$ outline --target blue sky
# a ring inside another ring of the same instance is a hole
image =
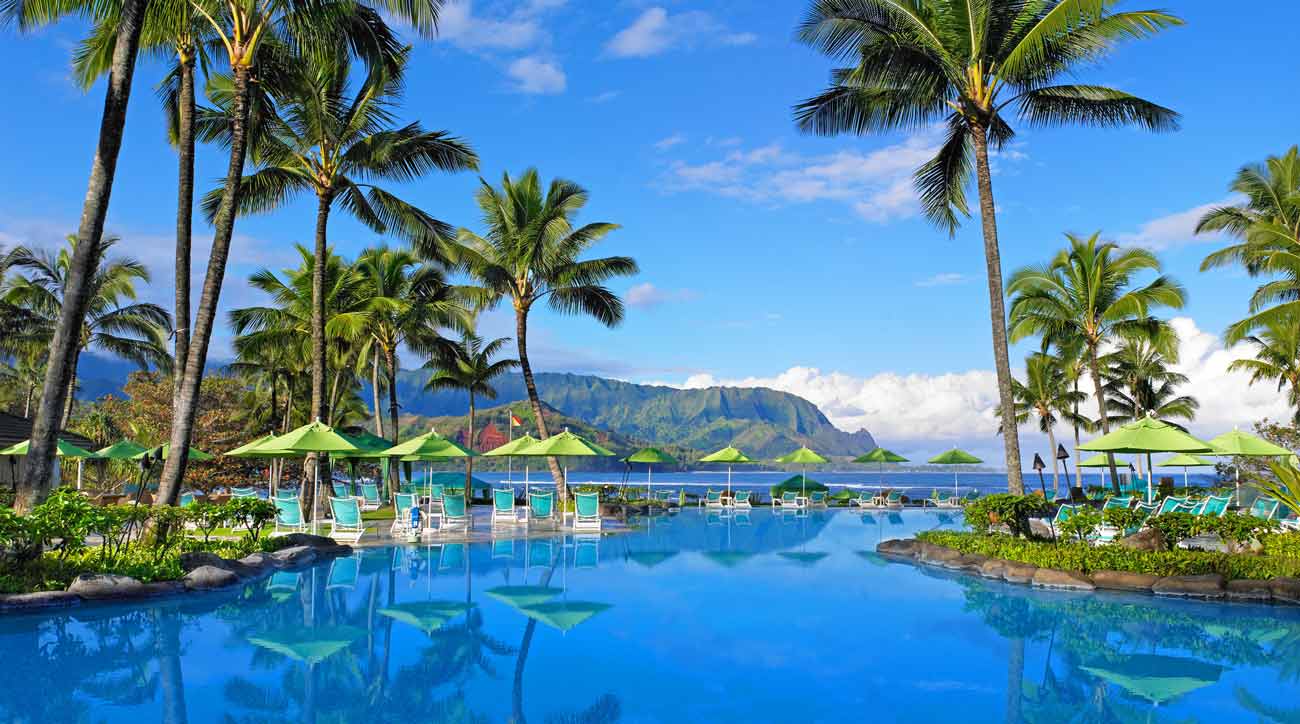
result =
[[[989,440],[979,421],[988,418],[987,372],[991,367],[983,253],[973,220],[951,239],[917,217],[909,174],[935,144],[930,132],[861,138],[801,136],[793,127],[790,106],[824,87],[830,62],[791,38],[807,3],[728,0],[648,3],[566,0],[479,0],[449,5],[440,40],[415,40],[403,117],[465,137],[481,155],[486,179],[531,167],[584,184],[592,195],[585,219],[623,224],[597,251],[635,256],[643,273],[617,286],[632,300],[624,325],[609,331],[586,319],[540,314],[532,326],[539,367],[671,383],[745,382],[778,386],[807,395],[845,427],[861,424],[907,439]],[[1237,168],[1292,145],[1299,102],[1285,84],[1296,77],[1300,7],[1270,3],[1266,19],[1211,1],[1167,3],[1188,25],[1123,49],[1082,79],[1116,85],[1183,113],[1182,130],[1157,136],[1132,130],[1028,129],[996,161],[995,185],[1005,270],[1041,261],[1060,245],[1062,231],[1094,232],[1158,249],[1167,269],[1188,287],[1187,330],[1213,356],[1214,335],[1243,311],[1252,281],[1228,271],[1201,274],[1196,266],[1214,242],[1190,238],[1197,208],[1227,199],[1226,185]],[[24,36],[0,29],[4,107],[0,112],[6,152],[0,156],[0,243],[52,244],[76,225],[102,104],[102,85],[83,95],[68,79],[69,52],[85,29],[73,21]],[[108,226],[128,251],[156,268],[150,296],[169,301],[176,160],[164,141],[159,105],[152,92],[162,66],[146,60],[138,72]],[[254,268],[290,263],[293,243],[311,239],[313,204],[307,198],[272,215],[241,220],[222,307],[258,301],[242,282]],[[430,178],[402,189],[404,196],[451,223],[477,228],[474,173]],[[929,388],[966,401],[960,415],[939,405],[924,425],[895,425],[884,418],[924,416],[914,396]],[[330,229],[336,249],[348,256],[379,239],[337,213]],[[200,188],[210,188],[225,166],[219,148],[200,152]],[[499,313],[484,321],[486,331],[507,336],[514,327]],[[229,333],[222,329],[214,350],[228,350]],[[946,429],[943,420],[959,421],[963,434]]]

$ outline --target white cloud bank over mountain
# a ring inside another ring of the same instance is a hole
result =
[[[1003,459],[994,410],[997,403],[996,379],[993,370],[972,370],[933,375],[886,372],[864,377],[800,366],[772,376],[729,379],[706,374],[693,375],[675,386],[691,388],[714,386],[766,387],[796,394],[816,404],[836,426],[850,431],[866,427],[881,444],[919,461],[952,446],[961,446],[984,458],[987,464],[1000,467]],[[1192,318],[1181,317],[1171,320],[1182,341],[1178,370],[1190,377],[1187,391],[1200,401],[1201,408],[1190,428],[1194,434],[1208,437],[1236,426],[1247,428],[1260,418],[1284,419],[1290,414],[1284,395],[1268,384],[1250,386],[1245,375],[1226,370],[1232,360],[1250,355],[1245,347],[1225,348],[1218,335],[1199,329]],[[1027,463],[1035,452],[1046,453],[1046,442],[1033,425],[1021,429],[1022,453]],[[1069,428],[1060,427],[1056,434],[1068,446]]]

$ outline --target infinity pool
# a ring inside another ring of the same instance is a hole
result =
[[[641,521],[645,530],[593,540],[580,538],[374,549],[299,573],[281,574],[238,593],[169,600],[147,608],[89,606],[52,614],[0,618],[0,655],[12,668],[0,681],[0,722],[522,722],[555,723],[735,721],[1300,722],[1300,609],[1170,601],[1141,596],[1051,593],[884,562],[872,552],[878,541],[960,521],[934,512],[773,514],[759,509],[748,516],[720,517],[693,511]]]

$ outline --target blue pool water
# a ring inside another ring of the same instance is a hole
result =
[[[90,606],[54,613],[0,618],[0,655],[13,667],[0,681],[0,722],[524,722],[551,723],[741,721],[1181,722],[1294,721],[1300,714],[1300,609],[1168,601],[1143,596],[1083,595],[1039,591],[884,562],[872,552],[878,541],[958,522],[937,512],[775,514],[758,509],[748,517],[723,518],[692,511],[646,521],[644,531],[592,540],[572,537],[493,544],[371,549],[297,574],[282,574],[241,592],[175,599],[143,608]]]

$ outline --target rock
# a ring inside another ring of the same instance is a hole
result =
[[[66,607],[78,605],[83,601],[80,596],[69,591],[44,591],[20,594],[0,595],[0,610],[15,610]]]
[[[1167,549],[1163,535],[1157,529],[1147,528],[1128,536],[1119,539],[1116,544],[1129,549],[1147,551],[1163,551]]]
[[[180,581],[157,581],[159,582],[145,583],[140,586],[140,593],[141,597],[150,597],[167,596],[183,592],[185,588],[184,584]]]
[[[181,554],[179,559],[182,570],[188,573],[195,569],[206,565],[221,568],[226,568],[227,560],[213,553],[202,551],[193,551]]]
[[[257,569],[263,569],[273,566],[273,560],[268,554],[257,552],[241,558],[238,562],[247,567]]]
[[[1224,578],[1218,574],[1206,574],[1204,575],[1172,576],[1162,578],[1153,584],[1152,591],[1155,595],[1210,598],[1220,598],[1225,595]]]
[[[992,579],[1003,579],[1008,563],[1002,560],[989,558],[983,563],[978,571],[981,576]]]
[[[343,544],[335,544],[335,545],[316,549],[318,558],[324,558],[348,556],[354,552],[351,546]]]
[[[299,545],[282,549],[270,554],[271,558],[280,566],[295,566],[306,565],[316,560],[317,552],[315,548],[303,545]]]
[[[956,560],[962,555],[959,551],[943,546],[936,545],[922,542],[919,554],[919,560],[926,563],[943,566],[948,562]]]
[[[945,566],[957,570],[962,570],[977,573],[981,570],[983,564],[989,560],[987,556],[980,554],[964,554],[959,557]]]
[[[201,566],[186,574],[182,580],[184,587],[191,590],[209,590],[223,588],[234,585],[240,582],[240,577],[232,571],[214,566]]]
[[[1103,570],[1094,572],[1090,577],[1097,588],[1117,590],[1150,592],[1153,584],[1159,580],[1158,576],[1146,574],[1120,571]]]
[[[292,533],[283,537],[289,547],[294,547],[305,546],[314,548],[325,547],[331,547],[337,545],[333,539],[327,537],[304,533]]]
[[[1269,581],[1270,592],[1274,600],[1294,604],[1300,604],[1300,579],[1296,578],[1282,577],[1274,578]]]
[[[128,576],[112,574],[79,574],[68,587],[68,592],[87,600],[134,598],[142,596],[142,583],[138,580]]]
[[[882,555],[899,557],[904,558],[914,558],[918,556],[921,549],[921,542],[915,539],[893,539],[882,541],[877,545],[876,552]]]
[[[1086,576],[1081,573],[1063,571],[1044,568],[1039,568],[1034,573],[1031,581],[1033,586],[1060,589],[1090,591],[1095,589],[1094,583]]]
[[[1003,575],[1003,579],[1012,583],[1030,583],[1038,569],[1038,566],[1009,561],[1005,563]]]
[[[1236,579],[1227,582],[1225,586],[1226,595],[1229,600],[1247,602],[1264,602],[1269,601],[1273,598],[1270,584],[1268,580]]]

